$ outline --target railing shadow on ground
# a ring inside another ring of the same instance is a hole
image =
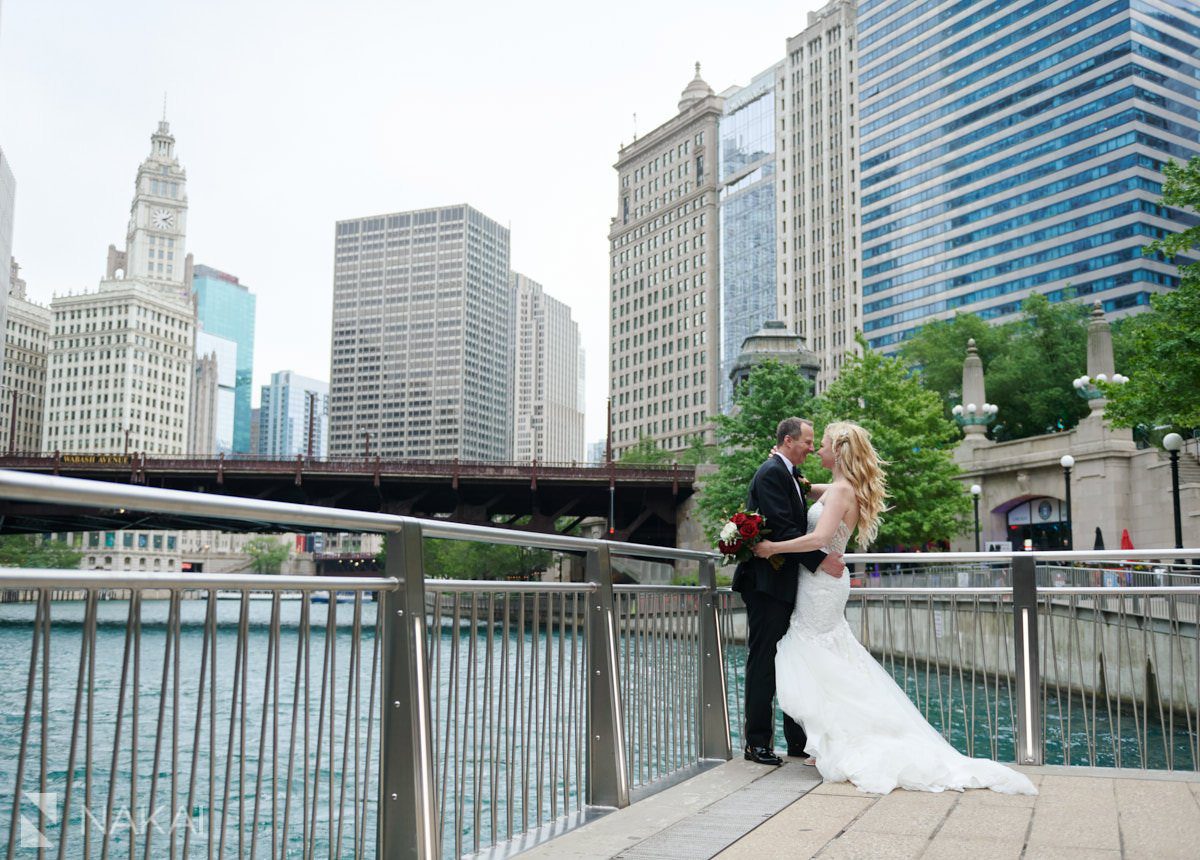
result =
[[[436,857],[510,853],[718,762],[740,746],[744,620],[738,595],[715,587],[716,557],[710,554],[0,471],[0,497],[99,507],[164,510],[314,529],[381,532],[387,537],[386,577],[354,578],[158,575],[0,570],[0,588],[28,593],[34,601],[0,608],[0,751],[0,799],[11,812],[4,841],[11,851],[44,842],[65,857],[138,850],[150,857],[235,850],[239,856]],[[859,564],[937,566],[916,588],[912,574],[853,590],[846,614],[855,632],[938,729],[963,752],[1013,761],[1195,770],[1200,756],[1200,651],[1195,624],[1200,588],[1180,576],[1169,585],[1090,586],[1058,577],[1085,557],[1112,567],[1117,553],[969,554],[848,556]],[[422,541],[428,537],[532,546],[584,557],[584,581],[565,583],[426,580],[422,568]],[[631,555],[694,565],[700,586],[612,585],[612,555]],[[1121,560],[1194,556],[1200,551],[1120,552]],[[54,600],[75,590],[83,600]]]

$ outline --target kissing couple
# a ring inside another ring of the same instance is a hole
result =
[[[784,712],[784,733],[789,757],[808,756],[826,782],[851,782],[861,791],[885,794],[896,788],[936,792],[981,787],[1008,794],[1037,794],[1027,776],[988,759],[968,758],[957,751],[928,723],[897,684],[857,640],[844,617],[849,588],[842,557],[850,537],[857,531],[859,548],[866,548],[876,537],[887,494],[884,467],[865,428],[845,420],[826,426],[818,453],[822,466],[832,472],[831,484],[809,485],[798,470],[815,448],[812,422],[792,416],[779,422],[773,453],[758,469],[749,487],[747,508],[763,515],[772,537],[753,546],[755,557],[738,565],[731,588],[741,594],[747,610],[748,652],[745,668],[745,759],[765,765],[783,764],[773,747],[774,697]],[[777,554],[784,560],[778,569],[767,560]]]

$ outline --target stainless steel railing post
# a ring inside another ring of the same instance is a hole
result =
[[[587,677],[588,685],[586,803],[590,805],[623,808],[630,804],[628,775],[626,761],[624,717],[618,673],[617,636],[609,547],[602,544],[587,552],[586,579],[598,587],[588,595],[588,617]]]
[[[1043,754],[1038,636],[1038,606],[1035,559],[1031,556],[1018,556],[1013,559],[1013,607],[1017,708],[1015,732],[1016,746],[1015,757],[1018,764],[1042,765]]]
[[[707,590],[700,596],[700,656],[701,662],[699,700],[699,758],[727,760],[731,759],[730,727],[722,645],[720,637],[716,587],[716,568],[714,559],[706,559],[699,563],[698,584]]]
[[[382,637],[382,681],[377,856],[383,858],[413,858],[417,860],[434,860],[441,857],[434,763],[430,681],[426,656],[427,643],[421,524],[414,521],[404,521],[399,530],[385,535],[386,574],[398,580],[399,588],[381,591],[377,635]]]

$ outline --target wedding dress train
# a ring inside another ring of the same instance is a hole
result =
[[[953,748],[924,718],[902,690],[854,636],[843,614],[849,592],[849,575],[835,578],[823,573],[802,572],[788,631],[778,644],[776,656],[776,688],[780,708],[803,725],[807,738],[806,752],[813,757],[824,780],[831,782],[849,781],[865,792],[885,794],[896,788],[936,792],[981,787],[1008,794],[1037,794],[1036,788],[1026,776],[994,761],[966,757]],[[845,523],[839,523],[831,548],[843,553],[851,533]],[[809,532],[814,529],[821,510],[819,501],[809,510]]]

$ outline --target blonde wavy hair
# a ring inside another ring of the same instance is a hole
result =
[[[881,514],[886,510],[885,501],[887,496],[886,477],[883,467],[889,464],[879,457],[871,441],[869,432],[858,424],[848,421],[839,421],[828,424],[823,433],[829,438],[835,458],[842,472],[853,488],[859,511],[856,542],[859,548],[865,550],[877,536]]]

